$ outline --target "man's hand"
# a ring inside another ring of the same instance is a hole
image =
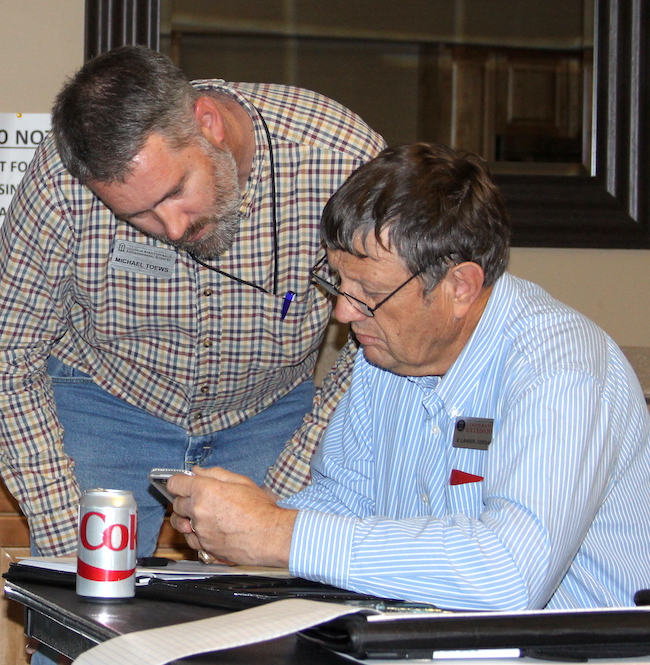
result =
[[[297,511],[278,507],[268,494],[247,477],[236,474],[219,467],[205,469],[194,467],[194,476],[176,475],[168,480],[168,489],[178,496],[173,503],[172,526],[185,535],[187,543],[194,549],[203,550],[218,558],[245,565],[288,566],[292,534]]]

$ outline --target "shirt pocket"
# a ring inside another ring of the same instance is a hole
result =
[[[454,448],[451,457],[451,463],[447,480],[446,499],[448,514],[461,513],[471,518],[478,518],[484,510],[483,494],[484,486],[484,472],[488,451],[469,449],[460,449]],[[452,476],[457,484],[451,484]]]
[[[297,295],[289,305],[284,319],[282,313],[286,296],[258,293],[260,309],[264,314],[256,318],[253,332],[254,348],[256,352],[253,362],[259,369],[276,369],[280,366],[292,366],[301,364],[308,356],[319,348],[331,315],[331,307],[329,299],[313,287],[301,298]]]

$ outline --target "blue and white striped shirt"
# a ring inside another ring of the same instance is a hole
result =
[[[403,377],[370,365],[359,352],[351,386],[337,409],[313,463],[313,484],[280,504],[300,509],[293,534],[290,567],[293,574],[364,592],[426,602],[449,608],[484,609],[565,608],[631,605],[634,591],[650,585],[650,421],[638,379],[614,342],[590,320],[552,298],[540,288],[506,273],[495,285],[482,318],[464,350],[444,377]],[[457,418],[493,418],[493,437],[487,451],[452,446]],[[479,481],[449,484],[453,470],[480,476]]]

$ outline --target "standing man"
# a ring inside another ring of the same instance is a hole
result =
[[[350,387],[340,402],[314,459],[312,485],[277,505],[247,479],[221,469],[198,469],[196,477],[174,476],[167,486],[177,494],[171,523],[186,535],[188,543],[235,562],[288,566],[295,575],[367,593],[461,609],[575,608],[632,605],[634,591],[650,586],[650,419],[639,383],[621,351],[598,326],[531,283],[506,273],[510,228],[501,198],[481,159],[436,145],[419,144],[386,150],[355,172],[326,205],[321,229],[334,281],[317,267],[313,278],[337,298],[336,317],[350,324],[360,344]]]
[[[0,462],[4,480],[28,518],[34,547],[43,556],[75,553],[79,490],[99,486],[134,490],[139,509],[139,556],[153,553],[165,508],[147,482],[147,472],[154,466],[175,468],[218,464],[260,482],[313,404],[313,365],[332,310],[327,298],[309,282],[309,271],[321,255],[318,225],[324,204],[350,173],[384,147],[381,138],[348,109],[315,93],[285,86],[202,80],[190,84],[166,57],[142,47],[123,47],[89,61],[62,89],[53,108],[53,133],[41,146],[21,184],[0,234]],[[292,445],[306,452],[304,460],[294,459],[290,447],[267,480],[277,494],[298,489],[306,482],[310,454],[349,377],[346,355],[324,383],[312,414]]]

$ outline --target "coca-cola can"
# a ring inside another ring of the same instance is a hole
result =
[[[135,590],[137,507],[132,491],[106,489],[85,490],[80,503],[79,512],[78,545],[76,588],[77,594],[91,600],[118,600],[133,597]]]

